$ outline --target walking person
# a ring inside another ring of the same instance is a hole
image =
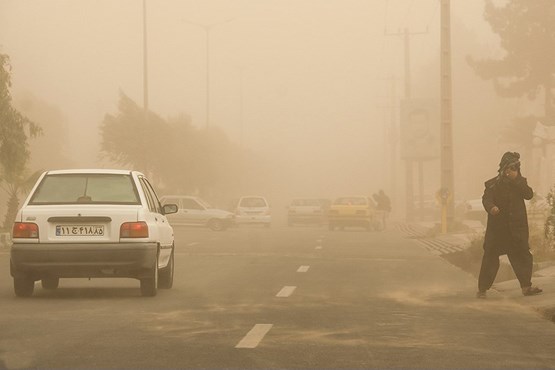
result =
[[[484,252],[479,277],[477,298],[486,298],[486,291],[491,288],[499,268],[499,256],[506,254],[520,284],[524,296],[540,294],[543,290],[533,285],[531,281],[533,264],[533,258],[529,248],[529,232],[526,208],[524,201],[533,198],[533,190],[527,183],[526,178],[522,176],[520,169],[520,155],[516,152],[506,152],[501,159],[497,176],[485,182],[485,188],[482,200],[483,205],[488,214],[488,219],[483,248]]]
[[[377,194],[373,194],[373,197],[376,202],[376,206],[377,210],[381,211],[382,219],[382,228],[385,229],[386,227],[386,221],[391,211],[391,203],[390,198],[386,195],[384,191],[380,189],[378,193]]]

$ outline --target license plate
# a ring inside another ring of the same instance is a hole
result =
[[[104,236],[104,226],[102,225],[56,225],[56,236]]]

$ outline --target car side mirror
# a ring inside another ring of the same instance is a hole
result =
[[[175,204],[165,204],[164,206],[163,204],[162,210],[164,215],[176,213],[178,210],[178,206]]]

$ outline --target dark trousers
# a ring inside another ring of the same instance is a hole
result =
[[[516,249],[507,252],[510,263],[516,276],[519,281],[521,288],[532,286],[531,282],[533,263],[533,257],[528,249]],[[480,291],[485,291],[492,287],[499,268],[499,256],[498,251],[484,250],[478,283],[478,287]]]

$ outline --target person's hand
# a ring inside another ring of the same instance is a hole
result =
[[[490,214],[494,215],[494,216],[500,213],[500,209],[496,206],[493,206],[490,210]]]

